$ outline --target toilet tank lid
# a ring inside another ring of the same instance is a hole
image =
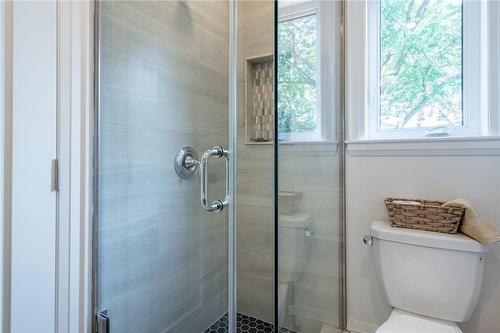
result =
[[[298,214],[290,215],[279,215],[278,222],[279,220],[279,227],[290,228],[304,228],[309,227],[312,223],[312,218],[311,214],[303,213],[296,213]]]
[[[454,250],[469,252],[487,252],[488,248],[477,241],[463,234],[449,234],[411,229],[391,227],[388,221],[374,221],[371,226],[371,235],[378,239],[408,244]]]

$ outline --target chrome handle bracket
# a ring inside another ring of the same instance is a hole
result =
[[[210,212],[217,211],[221,211],[228,205],[229,201],[229,151],[221,147],[217,146],[205,151],[200,161],[200,185],[201,204],[203,208]],[[222,200],[216,200],[209,203],[208,196],[208,163],[211,157],[219,157],[217,158],[225,157],[226,161],[226,183],[225,198]]]
[[[176,172],[179,177],[185,179],[189,179],[195,176],[198,171],[199,167],[198,156],[196,152],[193,147],[187,146],[183,146],[177,153],[174,159],[174,168]]]

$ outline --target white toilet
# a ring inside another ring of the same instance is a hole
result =
[[[280,215],[278,220],[279,224],[279,272],[278,276],[279,280],[279,314],[282,319],[286,314],[285,304],[289,302],[293,292],[291,285],[303,275],[310,253],[312,229],[312,215],[303,213],[298,213],[293,215]]]
[[[279,272],[278,276],[280,282],[294,282],[304,273],[306,264],[309,258],[311,243],[310,237],[312,224],[312,215],[304,213],[299,213],[292,215],[279,215]]]
[[[454,235],[391,227],[388,222],[375,221],[370,228],[373,243],[375,264],[379,280],[383,286],[389,303],[395,308],[387,321],[377,329],[376,333],[462,333],[456,322],[468,321],[477,303],[481,287],[484,263],[484,254],[488,249],[476,241],[462,234]]]

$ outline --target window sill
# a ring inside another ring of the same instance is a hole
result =
[[[281,156],[287,156],[291,157],[294,156],[298,157],[302,156],[306,157],[315,156],[335,156],[338,151],[338,147],[339,143],[336,141],[323,140],[325,141],[280,141],[278,151]]]
[[[337,141],[325,140],[297,140],[293,141],[293,140],[288,141],[282,140],[277,142],[280,145],[300,145],[298,146],[307,145],[335,145],[339,143]],[[274,141],[258,142],[251,141],[247,141],[244,145],[274,145]]]
[[[483,136],[481,137],[457,137],[435,138],[404,139],[364,140],[350,140],[346,142],[349,155],[354,156],[500,156],[500,136]]]
[[[296,140],[280,140],[282,141],[278,141],[279,145],[331,145],[339,143],[337,141],[325,140],[300,140],[302,141]]]

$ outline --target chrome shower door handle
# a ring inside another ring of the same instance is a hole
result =
[[[200,180],[201,204],[206,210],[210,212],[217,211],[221,211],[228,205],[229,201],[229,151],[221,147],[214,147],[207,150],[202,156],[200,163]],[[221,200],[216,200],[209,203],[208,196],[208,163],[211,157],[225,157],[226,175],[225,198]]]

